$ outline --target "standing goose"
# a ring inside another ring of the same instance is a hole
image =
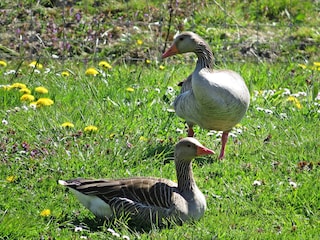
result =
[[[197,220],[203,215],[206,208],[206,201],[204,196],[197,186],[193,176],[191,160],[195,157],[215,153],[201,144],[194,138],[188,137],[179,141],[176,145],[174,154],[177,178],[178,183],[165,179],[150,177],[136,177],[123,179],[109,180],[101,179],[91,180],[87,179],[59,180],[59,184],[63,185],[71,189],[75,194],[79,201],[98,217],[110,219],[128,215],[130,219],[136,226],[149,227],[152,225],[162,226],[167,222],[174,222],[180,224],[189,220]]]
[[[172,45],[161,57],[164,58],[174,55],[190,52],[194,52],[198,58],[194,72],[181,84],[182,88],[180,94],[174,101],[174,107],[177,115],[186,120],[188,127],[188,137],[194,136],[193,126],[196,124],[205,129],[223,131],[221,142],[221,149],[219,159],[223,159],[225,154],[225,148],[230,130],[243,118],[248,108],[250,100],[250,95],[247,87],[242,77],[236,72],[229,70],[215,70],[212,68],[213,64],[213,54],[208,44],[199,36],[192,32],[184,32],[177,36]]]

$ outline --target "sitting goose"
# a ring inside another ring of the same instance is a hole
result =
[[[63,185],[71,189],[75,194],[79,201],[98,217],[107,219],[128,216],[135,226],[150,227],[151,225],[162,226],[168,222],[173,222],[180,224],[189,220],[197,220],[203,215],[206,208],[206,201],[204,196],[197,186],[193,176],[191,160],[195,157],[215,153],[201,144],[194,138],[188,137],[180,140],[176,145],[174,154],[177,178],[177,183],[167,179],[156,178],[152,177],[137,177],[113,180],[98,179],[94,180],[87,179],[59,180],[59,184]]]
[[[174,101],[174,107],[177,115],[186,120],[188,127],[188,137],[194,136],[193,125],[196,124],[205,129],[223,131],[221,142],[221,149],[219,159],[223,159],[225,154],[225,148],[230,130],[243,118],[248,108],[250,100],[250,95],[247,87],[242,77],[236,72],[229,70],[215,70],[212,68],[213,62],[213,54],[208,44],[199,36],[192,32],[183,32],[174,39],[173,45],[161,56],[164,58],[181,53],[194,52],[198,58],[194,72],[181,84],[182,88],[180,94]]]

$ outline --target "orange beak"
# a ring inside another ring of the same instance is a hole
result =
[[[166,58],[170,56],[178,54],[179,52],[175,44],[171,46],[162,56],[162,58]]]
[[[214,154],[216,153],[214,151],[203,146],[199,146],[198,148],[197,146],[197,156],[207,155]]]

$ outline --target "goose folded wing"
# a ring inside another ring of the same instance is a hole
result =
[[[137,178],[121,179],[114,180],[98,179],[91,180],[89,179],[76,179],[68,182],[70,187],[84,194],[89,195],[94,195],[100,198],[109,204],[110,200],[118,198],[123,199],[128,199],[128,203],[131,203],[131,201],[141,204],[151,206],[168,208],[172,206],[172,196],[176,189],[176,183],[169,180],[159,178],[155,178],[135,177]]]

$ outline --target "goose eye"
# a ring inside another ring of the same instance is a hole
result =
[[[191,144],[187,144],[187,147],[190,148],[191,146]]]
[[[181,36],[179,40],[182,41],[185,39],[182,37]]]

